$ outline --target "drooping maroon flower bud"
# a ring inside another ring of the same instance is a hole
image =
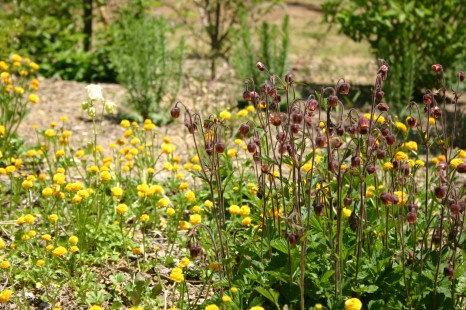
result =
[[[175,119],[179,118],[180,114],[180,109],[179,107],[175,105],[171,110],[170,113],[172,118]]]
[[[395,137],[394,135],[390,133],[391,134],[388,134],[385,138],[388,145],[393,145],[395,142]]]
[[[356,155],[351,158],[351,166],[354,168],[359,168],[361,163],[361,159],[360,156]]]
[[[267,70],[266,69],[265,65],[261,62],[260,61],[256,63],[257,70],[258,69],[261,71]]]
[[[321,216],[323,215],[323,211],[324,207],[323,204],[316,204],[312,207],[314,208],[314,212],[315,212],[317,216]]]
[[[259,100],[260,97],[258,93],[254,91],[251,91],[250,94],[251,98],[250,100],[255,102]]]
[[[281,96],[282,95],[278,94],[274,97],[274,103],[278,105],[278,103],[282,102],[281,101]]]
[[[207,142],[205,146],[206,153],[210,156],[213,155],[214,150],[213,143],[211,142]]]
[[[242,123],[240,127],[239,132],[241,136],[244,136],[249,133],[250,128],[249,124],[245,123]]]
[[[415,224],[417,220],[417,213],[415,212],[408,212],[407,217],[407,219],[408,223],[413,224]]]
[[[380,72],[380,75],[383,81],[385,81],[388,73],[389,69],[388,65],[384,64],[380,67],[380,68],[378,72],[379,74]]]
[[[288,235],[288,240],[290,244],[291,245],[295,245],[297,244],[297,240],[296,235],[291,233],[291,234]]]
[[[328,97],[327,100],[330,107],[336,107],[338,104],[339,100],[337,96],[333,95],[332,95]]]
[[[417,204],[413,203],[409,203],[408,206],[408,210],[410,210],[412,212],[417,212],[419,207]]]
[[[459,204],[455,203],[451,203],[449,207],[450,211],[453,216],[458,216],[460,212],[461,208]]]
[[[354,135],[355,133],[356,135],[356,129],[357,131],[356,125],[352,124],[354,125],[349,125],[351,126],[347,127],[347,132]]]
[[[344,82],[340,84],[338,90],[339,93],[345,95],[349,93],[349,91],[350,85],[348,83]]]
[[[226,146],[224,142],[220,141],[217,141],[215,145],[215,149],[217,153],[224,153]]]
[[[332,149],[336,149],[340,148],[343,144],[343,141],[338,137],[332,137],[330,140],[330,144]]]
[[[432,64],[432,70],[435,72],[439,72],[443,71],[443,69],[442,65],[438,64],[434,64],[433,66]]]
[[[377,102],[383,101],[382,100],[384,96],[384,92],[380,90],[381,91],[377,91],[375,95],[375,98]]]
[[[200,246],[196,245],[192,246],[189,246],[189,249],[191,258],[196,258],[200,255],[202,248]]]
[[[465,78],[465,73],[462,71],[461,71],[457,73],[457,77],[460,82],[464,82]]]
[[[260,152],[257,152],[253,154],[253,160],[258,163],[261,162],[261,157],[259,153]]]
[[[436,245],[439,245],[441,241],[441,235],[437,232],[433,234],[432,237],[432,243]]]
[[[296,124],[300,124],[302,122],[303,118],[303,114],[299,112],[297,112],[292,114],[292,122]]]
[[[337,135],[341,136],[343,135],[345,131],[343,127],[344,126],[339,126],[337,129]]]
[[[393,195],[390,195],[392,194],[386,192],[382,192],[380,196],[380,197],[382,204],[387,205],[389,205],[393,203]]]
[[[318,147],[325,147],[326,145],[326,137],[324,135],[320,134],[316,136],[315,142]]]
[[[276,139],[279,141],[283,142],[285,140],[286,136],[284,132],[278,132],[276,136]]]
[[[376,155],[378,160],[384,159],[384,158],[386,155],[386,151],[383,149],[378,149]]]
[[[251,93],[249,90],[245,90],[243,93],[243,100],[248,101],[252,100]]]
[[[277,89],[275,88],[271,88],[268,94],[272,97],[275,98],[277,94]]]
[[[361,134],[367,134],[369,127],[369,120],[367,118],[363,117],[360,117],[358,125],[360,135]]]
[[[291,84],[293,82],[294,76],[294,75],[290,72],[286,74],[285,77],[285,81],[287,84]]]
[[[278,113],[271,113],[269,117],[269,121],[272,125],[276,126],[280,126],[282,122],[282,118],[280,114],[280,113],[276,112]]]
[[[318,101],[316,99],[312,98],[313,99],[308,100],[307,105],[307,109],[311,111],[315,111],[318,106]]]
[[[262,174],[263,173],[268,173],[270,169],[270,166],[267,164],[263,164],[261,167]]]
[[[466,173],[466,163],[462,163],[460,164],[456,167],[456,171],[459,173]]]
[[[408,164],[403,164],[400,169],[404,176],[409,176],[410,172],[410,168]]]
[[[197,131],[197,125],[195,124],[185,124],[185,125],[187,128],[189,133],[192,134],[196,133]]]
[[[257,149],[257,146],[255,142],[252,141],[247,144],[247,148],[248,152],[252,154],[256,153]]]
[[[435,118],[437,118],[441,116],[442,114],[442,110],[438,107],[437,106],[430,109],[430,111],[431,115]]]
[[[425,105],[429,105],[432,104],[433,100],[433,95],[430,93],[428,93],[423,96],[423,102]]]
[[[389,106],[385,103],[378,103],[380,104],[376,104],[378,105],[376,106],[379,111],[384,112],[385,112],[389,110]]]
[[[411,127],[415,127],[417,125],[417,121],[414,117],[410,116],[407,120],[408,125]]]
[[[444,186],[440,185],[441,186],[436,186],[434,189],[435,196],[439,199],[443,199],[446,195],[446,190]]]
[[[270,84],[268,83],[265,83],[261,84],[261,90],[262,94],[266,95],[267,94],[271,91],[272,88]]]
[[[444,275],[445,276],[449,278],[451,280],[455,279],[454,278],[454,269],[451,267],[445,267],[443,271]]]
[[[299,131],[301,127],[299,123],[294,123],[292,124],[291,124],[290,128],[292,133],[295,134],[297,134]]]
[[[392,132],[388,129],[390,128],[384,127],[381,129],[381,132],[382,136],[386,137],[386,136],[390,134]]]
[[[376,169],[375,165],[368,165],[366,169],[366,170],[368,174],[372,174],[376,173]]]
[[[352,202],[352,198],[351,198],[347,196],[347,197],[344,198],[343,202],[345,207],[346,207],[350,206]]]

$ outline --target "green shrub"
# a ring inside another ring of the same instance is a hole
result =
[[[123,11],[118,22],[113,29],[114,46],[111,52],[111,58],[118,75],[118,81],[127,89],[129,98],[126,103],[132,108],[143,118],[150,118],[157,122],[163,122],[163,115],[157,115],[162,101],[166,95],[173,97],[178,92],[182,71],[182,57],[183,43],[180,43],[173,51],[168,48],[169,43],[167,37],[171,29],[164,18],[151,18],[147,16],[139,16]]]
[[[251,30],[253,26],[249,23],[247,14],[243,11],[240,16],[240,29],[237,40],[243,44],[238,44],[232,56],[235,70],[238,79],[250,78],[253,80],[256,87],[260,86],[264,81],[261,77],[260,72],[254,67],[257,61],[268,64],[267,68],[273,75],[282,76],[286,73],[288,63],[289,43],[289,17],[285,15],[281,30],[275,25],[271,25],[266,22],[262,22],[259,34],[259,46],[254,46],[254,34]]]
[[[356,41],[366,40],[370,43],[375,57],[385,59],[391,64],[392,75],[387,85],[390,103],[395,105],[399,110],[412,99],[413,90],[418,90],[425,86],[432,87],[435,81],[430,72],[430,64],[441,63],[445,69],[458,69],[460,65],[464,65],[466,25],[466,4],[461,0],[438,1],[391,0],[365,1],[350,0],[345,2],[335,1],[327,1],[323,6],[326,20],[338,24],[341,32]]]

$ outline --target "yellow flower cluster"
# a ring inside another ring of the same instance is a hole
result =
[[[171,280],[176,282],[179,283],[184,281],[184,277],[183,273],[182,268],[176,267],[174,268],[173,268],[169,276]]]

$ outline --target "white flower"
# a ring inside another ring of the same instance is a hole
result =
[[[105,107],[105,111],[108,113],[113,113],[115,109],[115,104],[114,102],[106,101],[104,107]]]
[[[100,85],[93,84],[89,84],[91,85],[86,86],[86,88],[88,92],[88,99],[91,100],[104,100],[102,93],[102,91]]]

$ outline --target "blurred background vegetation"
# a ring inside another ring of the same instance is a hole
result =
[[[130,93],[128,104],[142,116],[147,116],[149,110],[153,110],[169,91],[179,89],[186,59],[200,61],[205,80],[219,78],[219,65],[233,69],[239,86],[247,78],[252,78],[256,84],[262,83],[251,68],[256,61],[261,60],[276,74],[281,75],[292,69],[300,80],[319,84],[332,82],[343,76],[352,83],[370,85],[372,77],[368,76],[380,58],[386,59],[391,66],[390,76],[386,91],[388,103],[399,111],[426,87],[435,88],[437,84],[429,66],[434,63],[441,63],[449,74],[454,76],[458,70],[465,68],[466,2],[459,0],[436,1],[392,0],[358,1],[303,0],[299,1],[233,0],[154,1],[144,0],[4,0],[0,6],[0,57],[4,58],[14,53],[34,58],[41,66],[41,74],[46,77],[57,77],[68,80],[91,82],[117,82],[125,86]],[[286,16],[293,9],[292,19]],[[149,98],[140,98],[144,92]]]

